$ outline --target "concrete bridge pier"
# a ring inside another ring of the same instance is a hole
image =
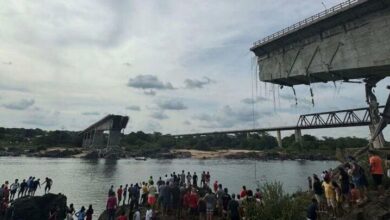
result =
[[[282,144],[281,130],[277,130],[277,134],[276,139],[277,139],[278,147],[281,148],[283,147]]]
[[[295,129],[295,142],[300,144],[301,146],[302,144],[302,138],[301,129]]]
[[[369,126],[370,136],[372,137],[375,133],[377,127],[378,127],[380,120],[379,108],[379,104],[375,95],[372,88],[376,87],[377,82],[384,78],[382,77],[376,78],[372,77],[370,78],[365,79],[365,83],[366,101],[369,107],[369,111],[371,119],[371,123]],[[379,148],[383,148],[385,144],[385,140],[383,135],[381,132],[373,142],[373,147],[377,149]]]

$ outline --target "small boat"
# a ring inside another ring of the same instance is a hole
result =
[[[135,157],[135,160],[139,160],[146,161],[146,157]]]

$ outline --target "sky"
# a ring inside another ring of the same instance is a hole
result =
[[[287,26],[341,2],[341,0],[241,0],[215,0],[211,1],[199,0],[132,1],[128,0],[89,0],[79,1],[39,0],[33,1],[21,0],[17,1],[1,1],[0,13],[0,127],[40,128],[50,130],[81,130],[108,114],[126,115],[131,117],[125,133],[133,131],[158,132],[174,134],[295,125],[300,114],[366,106],[363,84],[332,83],[328,84],[313,84],[314,98],[313,106],[308,86],[297,86],[298,105],[295,105],[292,89],[259,82],[255,69],[254,54],[249,51],[252,43]],[[319,136],[351,136],[368,137],[368,128],[344,128],[307,131],[303,132]],[[388,93],[385,87],[390,80],[382,80],[375,91],[381,104],[385,103]]]

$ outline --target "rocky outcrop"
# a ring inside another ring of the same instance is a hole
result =
[[[97,151],[91,151],[89,152],[84,156],[81,158],[90,159],[96,159],[100,158],[99,152]]]
[[[79,150],[66,149],[64,150],[53,150],[45,151],[41,153],[39,153],[38,157],[43,157],[60,158],[67,158],[80,153],[82,152]]]
[[[120,206],[116,211],[116,217],[117,217],[124,211],[126,216],[132,216],[132,213],[130,211],[130,206],[128,205],[123,205],[125,206]],[[98,220],[104,220],[108,219],[108,214],[106,209],[99,217]],[[132,219],[131,217],[130,219]]]
[[[42,196],[26,197],[20,198],[11,203],[10,207],[6,210],[6,215],[0,218],[0,220],[41,220],[48,219],[49,212],[52,208],[56,208],[58,210],[58,214],[57,219],[65,219],[66,204],[67,200],[66,196],[59,194],[47,194]]]

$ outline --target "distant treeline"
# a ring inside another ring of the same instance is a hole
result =
[[[127,151],[138,150],[148,150],[152,151],[159,150],[164,150],[174,148],[186,148],[203,150],[222,149],[226,148],[233,149],[242,149],[261,150],[274,149],[278,147],[276,138],[267,133],[228,135],[223,134],[206,136],[187,136],[179,139],[169,135],[164,135],[160,133],[154,133],[150,134],[140,131],[138,132],[132,132],[123,136],[121,144]],[[76,147],[80,147],[82,139],[79,132],[69,131],[46,131],[39,129],[5,128],[0,128],[0,147],[17,147],[21,146],[32,147],[54,147],[59,146]],[[303,135],[301,144],[296,143],[294,135],[283,137],[282,142],[284,148],[296,150],[334,150],[337,148],[342,148],[361,147],[367,145],[367,139],[354,137],[343,137],[339,138],[325,137],[319,138],[309,135]]]
[[[47,131],[39,129],[10,128],[4,128],[0,127],[0,147],[14,148],[21,147],[41,147],[45,148],[50,147],[64,146],[73,147],[77,147],[81,146],[81,137],[78,132],[70,131],[59,131],[61,130],[53,131]]]

